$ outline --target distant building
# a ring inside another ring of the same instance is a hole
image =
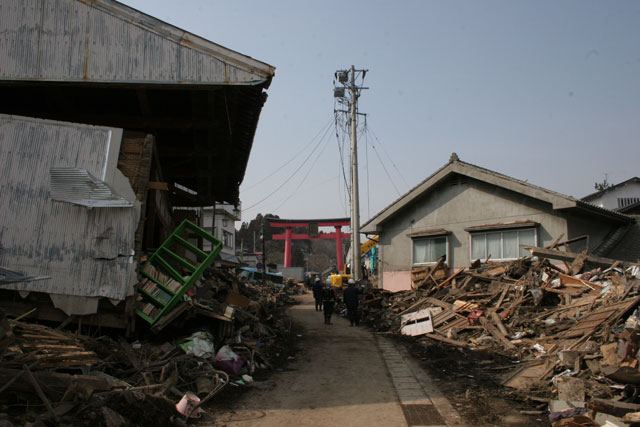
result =
[[[640,178],[634,177],[625,181],[589,195],[585,196],[582,200],[591,204],[604,208],[612,210],[621,211],[626,210],[633,205],[637,206],[640,202]]]
[[[249,267],[256,268],[258,264],[262,259],[262,252],[252,252],[238,251],[237,253],[241,263]]]
[[[235,223],[241,220],[241,212],[240,207],[229,204],[216,204],[215,207],[211,206],[202,208],[201,211],[200,225],[220,240],[223,244],[221,252],[215,263],[220,266],[229,266],[241,264],[236,255],[235,244]],[[210,243],[204,241],[203,246],[203,250],[210,251],[211,247]]]

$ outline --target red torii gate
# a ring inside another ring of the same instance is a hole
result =
[[[335,239],[336,243],[337,263],[338,271],[343,271],[344,262],[343,258],[342,239],[351,237],[350,233],[342,233],[341,228],[350,225],[350,218],[310,220],[274,219],[268,218],[269,225],[272,227],[278,227],[285,228],[284,234],[276,234],[272,235],[272,240],[285,240],[285,245],[284,268],[291,267],[291,256],[292,240],[323,239]],[[320,234],[317,227],[331,227],[335,227],[335,233]],[[292,228],[307,227],[308,231],[311,224],[311,233],[304,234],[300,233],[293,233]]]

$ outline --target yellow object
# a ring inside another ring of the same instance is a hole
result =
[[[331,283],[332,286],[337,288],[346,289],[347,286],[348,288],[348,281],[351,277],[351,275],[349,274],[334,274],[329,276]]]
[[[379,237],[378,235],[374,235],[361,245],[361,256],[368,252],[372,249],[377,246],[379,241]]]
[[[330,275],[329,278],[333,287],[342,289],[343,290],[348,287],[348,281],[351,277],[351,274],[346,273],[347,264],[345,264],[345,272],[341,272],[336,274]],[[361,245],[361,256],[368,252],[372,249],[378,245],[379,239],[378,235],[374,235]]]

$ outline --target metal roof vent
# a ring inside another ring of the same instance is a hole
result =
[[[92,176],[87,170],[75,168],[50,168],[51,198],[54,200],[76,204],[89,207],[133,207],[133,203],[126,199],[118,195],[110,188],[108,184]]]

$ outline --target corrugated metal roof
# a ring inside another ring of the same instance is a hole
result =
[[[135,264],[130,262],[138,219],[137,210],[128,208],[89,209],[85,207],[51,200],[49,170],[56,167],[72,167],[84,169],[112,185],[117,173],[115,169],[122,133],[119,129],[49,121],[15,116],[0,115],[0,168],[3,174],[0,187],[0,265],[35,275],[51,276],[50,280],[10,285],[5,288],[26,291],[33,291],[65,295],[92,297],[106,297],[123,300],[135,280]]]
[[[21,272],[17,272],[6,268],[0,267],[0,286],[14,283],[19,282],[33,281],[40,280],[45,280],[51,278],[46,276],[27,276]]]
[[[2,0],[0,4],[0,113],[43,118],[59,121],[92,124],[154,135],[164,180],[170,184],[180,184],[197,192],[197,197],[182,198],[180,194],[171,192],[169,196],[174,206],[205,206],[217,202],[239,203],[239,184],[243,180],[260,114],[267,97],[266,91],[274,75],[274,67],[213,43],[111,0]]]
[[[8,55],[0,55],[0,79],[6,80],[111,83],[136,83],[205,85],[236,84],[255,85],[269,82],[274,73],[274,67],[218,45],[112,0],[3,0],[0,4],[0,51],[7,51]]]
[[[170,193],[172,205],[205,206],[217,202],[239,203],[239,186],[244,177],[258,121],[275,68],[194,35],[112,0],[2,0],[0,4],[0,113],[43,118],[59,121],[92,124],[154,134],[164,180],[171,184],[180,184],[197,192],[197,197],[183,199],[180,194]]]

